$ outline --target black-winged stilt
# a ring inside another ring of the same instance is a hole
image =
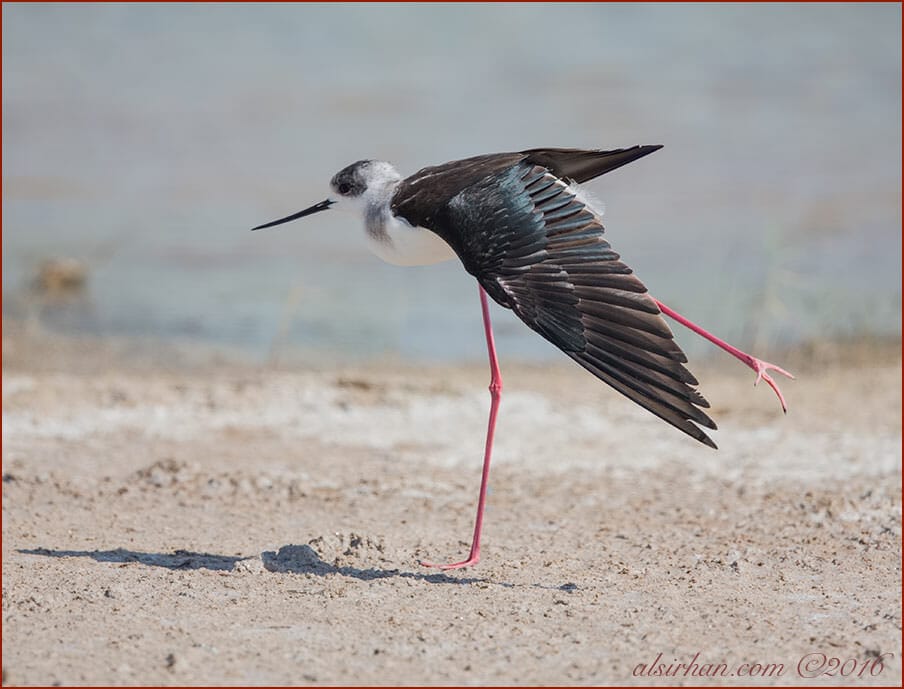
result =
[[[785,401],[769,370],[794,378],[781,368],[738,350],[654,299],[605,238],[601,212],[578,185],[660,149],[658,145],[605,151],[570,149],[538,149],[478,156],[423,169],[404,180],[390,163],[365,159],[345,167],[330,180],[334,196],[294,214],[252,229],[271,227],[338,206],[350,206],[362,214],[370,248],[385,261],[401,265],[427,264],[458,257],[467,271],[477,278],[491,372],[491,401],[480,490],[472,545],[467,559],[451,564],[421,563],[446,569],[475,565],[480,557],[480,540],[495,427],[502,387],[486,296],[515,312],[525,323],[598,378],[680,430],[712,448],[717,446],[699,426],[716,429],[715,423],[702,410],[710,405],[695,388],[697,381],[684,365],[687,361],[661,314],[669,316],[740,359],[772,387],[786,411]]]

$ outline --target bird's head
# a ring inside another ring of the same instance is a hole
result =
[[[396,169],[389,162],[372,160],[360,160],[344,168],[334,175],[330,182],[330,197],[310,207],[286,217],[252,228],[256,230],[271,227],[281,224],[332,208],[365,214],[369,208],[387,207],[393,192],[402,178]]]

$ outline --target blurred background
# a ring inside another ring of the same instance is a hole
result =
[[[545,146],[611,148],[664,143],[665,149],[588,185],[605,202],[609,240],[657,297],[735,343],[765,351],[821,340],[901,336],[901,8],[899,4],[718,5],[568,4],[433,5],[137,4],[52,5],[4,3],[3,14],[3,315],[51,335],[73,334],[201,344],[238,351],[256,361],[391,358],[429,362],[484,358],[476,285],[456,261],[416,269],[387,266],[366,252],[359,220],[334,212],[265,232],[248,229],[321,201],[334,172],[360,158],[387,159],[408,175],[421,167],[481,153]],[[507,312],[495,309],[499,345],[505,359],[542,360],[560,355]],[[681,345],[697,356],[713,351],[709,344],[676,329]]]

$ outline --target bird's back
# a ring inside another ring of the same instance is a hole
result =
[[[540,148],[514,152],[487,154],[423,168],[401,182],[393,195],[391,209],[394,214],[402,217],[413,226],[430,228],[435,213],[460,192],[485,178],[524,162],[543,167],[564,181],[583,183],[658,150],[660,145],[647,145],[607,151],[558,148]]]

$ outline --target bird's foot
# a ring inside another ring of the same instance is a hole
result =
[[[775,380],[769,375],[768,371],[772,370],[791,379],[795,378],[792,374],[778,366],[761,360],[748,354],[749,359],[744,362],[757,374],[754,384],[755,387],[762,379],[770,386],[777,396],[781,404],[784,413],[787,413],[787,406],[781,390]]]
[[[479,551],[475,553],[472,551],[467,559],[458,563],[444,564],[434,563],[427,561],[418,561],[421,566],[443,570],[448,570],[457,569],[474,566],[478,563],[480,558]]]
[[[658,300],[654,300],[662,312],[721,348],[751,368],[757,375],[754,385],[756,386],[761,379],[766,381],[776,394],[781,404],[783,412],[787,413],[787,405],[782,393],[774,379],[768,374],[768,370],[773,370],[793,380],[793,375],[778,366],[761,360],[740,350],[714,335]]]

